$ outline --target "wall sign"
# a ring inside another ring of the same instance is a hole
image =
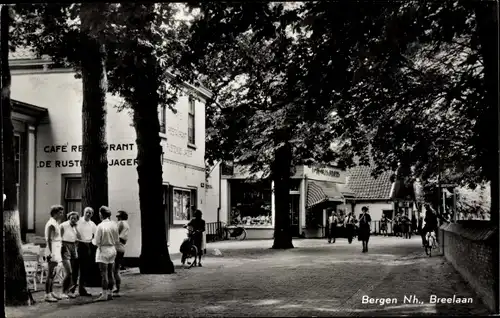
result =
[[[334,170],[326,168],[321,169],[319,168],[312,168],[313,173],[321,175],[329,176],[331,177],[338,178],[340,177],[340,173],[338,170]]]
[[[81,159],[66,159],[64,160],[40,160],[37,164],[37,168],[62,168],[81,167]],[[64,144],[62,145],[47,145],[43,147],[43,151],[48,154],[59,153],[78,153],[83,151],[83,145],[74,145]],[[109,167],[120,166],[137,166],[137,158],[112,158],[107,161]],[[135,144],[131,143],[127,144],[108,144],[106,149],[110,152],[126,151],[130,151],[134,150]]]

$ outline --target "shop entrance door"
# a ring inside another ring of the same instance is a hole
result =
[[[290,197],[290,230],[293,238],[294,237],[299,237],[300,233],[299,224],[300,200],[300,195],[298,194],[291,194]]]

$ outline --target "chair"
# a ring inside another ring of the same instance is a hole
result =
[[[42,268],[40,258],[40,246],[32,245],[33,244],[23,245],[22,249],[25,268],[27,280],[29,286],[33,286],[33,290],[37,292],[37,281],[42,282],[39,278],[41,273]]]

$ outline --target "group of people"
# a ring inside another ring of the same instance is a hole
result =
[[[123,261],[125,245],[128,239],[129,229],[127,212],[121,210],[116,213],[117,222],[111,222],[111,210],[105,206],[100,207],[99,214],[101,221],[97,226],[91,219],[95,211],[90,207],[85,207],[81,218],[78,212],[71,212],[64,216],[64,208],[60,205],[53,205],[50,210],[50,218],[47,222],[45,228],[46,252],[46,259],[48,263],[48,273],[46,283],[45,302],[56,302],[63,299],[73,298],[77,296],[75,292],[78,286],[78,296],[93,296],[85,289],[85,284],[89,279],[93,262],[92,257],[92,245],[96,246],[95,261],[99,266],[102,282],[102,292],[98,300],[109,300],[114,297],[120,297],[121,278],[119,270]],[[61,294],[56,294],[53,290],[53,282],[56,275],[56,268],[61,262],[65,273],[63,281]]]
[[[380,220],[380,233],[387,237],[388,233],[388,223],[392,223],[393,232],[395,236],[399,236],[405,238],[411,238],[412,231],[414,231],[417,229],[416,218],[411,219],[407,213],[403,214],[397,213],[395,217],[391,221],[384,213]]]
[[[343,223],[346,233],[349,244],[352,244],[353,237],[357,235],[358,240],[362,242],[362,253],[368,252],[368,243],[370,235],[371,229],[370,230],[371,217],[367,206],[362,207],[362,212],[359,216],[358,220],[353,212],[349,213],[342,221],[334,210],[328,220],[328,243],[335,243],[338,229],[338,225]]]

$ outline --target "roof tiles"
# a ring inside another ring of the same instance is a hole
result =
[[[348,175],[347,186],[353,190],[357,199],[376,199],[390,200],[390,195],[392,182],[390,180],[392,172],[384,172],[375,179],[371,174],[372,168],[368,166],[357,166],[348,170]]]

